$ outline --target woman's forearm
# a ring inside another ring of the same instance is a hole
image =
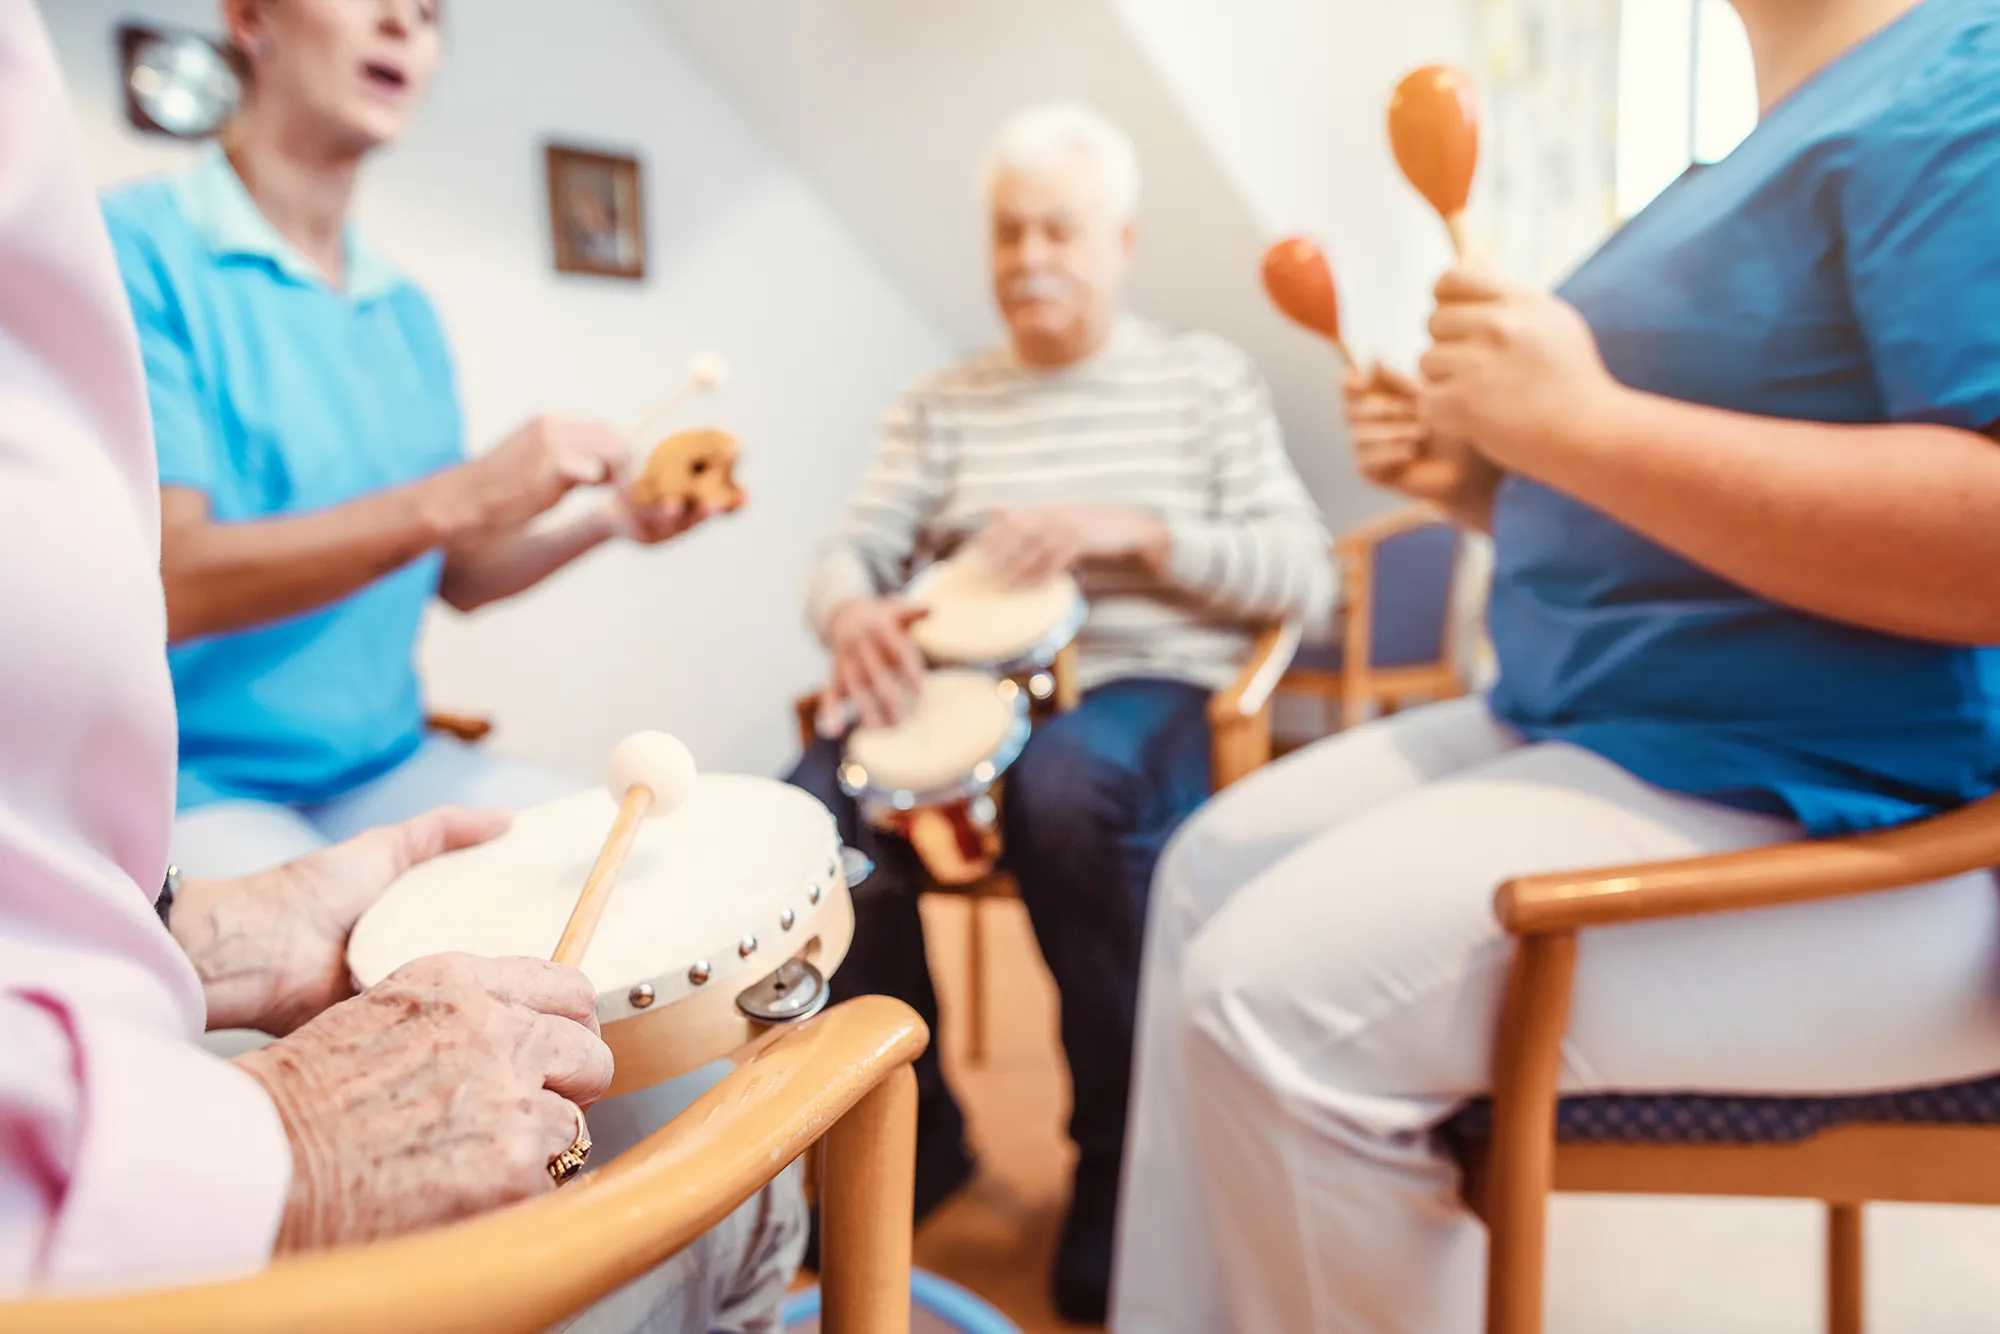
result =
[[[447,508],[433,505],[423,482],[371,495],[328,510],[302,516],[237,523],[218,523],[210,517],[208,499],[196,491],[171,487],[162,490],[162,577],[165,584],[170,642],[248,628],[323,607],[408,564],[453,536]]]
[[[448,549],[439,595],[457,610],[466,611],[522,593],[616,535],[616,525],[609,512],[600,510],[561,526],[539,532],[524,530]]]
[[[1960,644],[2000,644],[2000,444],[1972,432],[1927,425],[1841,426],[1758,418],[1621,390],[1516,465],[1527,473],[1743,587],[1800,610],[1885,633]]]

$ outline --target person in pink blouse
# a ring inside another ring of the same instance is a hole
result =
[[[441,1223],[554,1189],[548,1163],[578,1137],[581,1111],[608,1087],[612,1057],[598,1036],[593,989],[581,973],[544,962],[445,956],[420,961],[353,997],[343,961],[348,927],[389,881],[414,862],[497,834],[507,817],[442,810],[245,880],[184,882],[163,906],[177,747],[159,561],[159,503],[145,389],[131,317],[85,172],[49,41],[29,0],[0,0],[0,1296],[199,1281],[257,1270],[275,1253],[375,1239]],[[579,1320],[573,1328],[770,1329],[804,1237],[795,1190],[748,1206],[696,1248]],[[231,1062],[203,1052],[203,1026],[264,1028],[281,1039]]]

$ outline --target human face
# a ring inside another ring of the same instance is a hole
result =
[[[1114,215],[1101,184],[1081,155],[1070,155],[1034,169],[1001,173],[991,193],[991,264],[994,295],[1018,355],[1030,364],[1054,367],[1079,361],[1101,346],[1115,322],[1132,244],[1132,225]]]
[[[337,154],[357,155],[396,141],[406,130],[439,64],[442,0],[229,0],[225,10],[232,37],[250,61],[252,102],[263,113],[283,118],[290,133]]]

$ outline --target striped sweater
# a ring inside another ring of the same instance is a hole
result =
[[[839,526],[817,555],[810,579],[809,614],[822,638],[834,610],[853,597],[885,594],[980,530],[1001,509],[1053,506],[1118,506],[1146,510],[1166,520],[1172,543],[1163,578],[1133,562],[1088,566],[1077,573],[1091,610],[1078,641],[1079,672],[1084,689],[1122,678],[1165,678],[1217,689],[1238,674],[1259,625],[1287,616],[1322,621],[1336,594],[1329,535],[1286,453],[1262,378],[1246,354],[1214,336],[1173,330],[1128,316],[1102,350],[1076,366],[1048,372],[1024,366],[1005,348],[983,353],[918,385],[891,413],[880,452]]]

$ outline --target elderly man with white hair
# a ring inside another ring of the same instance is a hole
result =
[[[1055,1266],[1054,1298],[1066,1316],[1102,1320],[1106,1304],[1145,912],[1155,862],[1171,834],[1210,790],[1205,698],[1241,669],[1258,622],[1326,613],[1334,594],[1328,534],[1285,452],[1261,377],[1244,353],[1209,334],[1171,329],[1122,312],[1120,294],[1132,255],[1140,170],[1131,140],[1093,110],[1066,104],[1027,109],[1003,125],[987,160],[992,279],[1007,343],[918,384],[892,412],[879,457],[811,572],[810,617],[834,658],[829,693],[867,723],[896,721],[911,701],[923,663],[906,630],[914,613],[895,595],[921,561],[969,546],[1022,584],[1073,571],[1091,606],[1077,643],[1082,704],[1039,727],[1009,774],[1003,829],[1007,857],[1062,998],[1062,1035],[1073,1081],[1074,1191]],[[837,781],[838,745],[823,741],[808,751],[792,779],[835,809],[848,840],[869,850],[882,868],[859,900],[856,942],[834,984],[836,995],[884,992],[911,1002],[935,1025],[937,1013],[916,902],[920,871],[908,844],[863,827]],[[919,1216],[970,1176],[961,1115],[932,1055],[920,1064]]]

